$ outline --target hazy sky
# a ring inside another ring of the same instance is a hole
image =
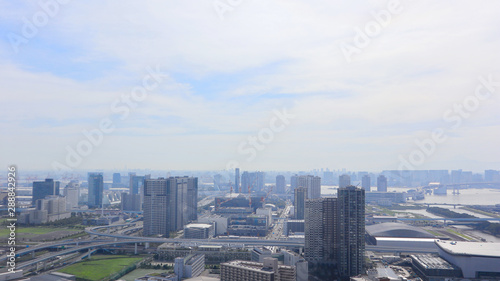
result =
[[[13,1],[1,0],[0,5],[0,82],[2,93],[0,128],[0,165],[18,164],[19,169],[49,169],[54,168],[91,169],[143,168],[160,169],[223,169],[238,165],[244,170],[303,170],[326,167],[376,171],[399,168],[406,160],[415,169],[463,169],[477,171],[500,168],[500,22],[498,1],[334,1],[301,0],[271,1],[266,0],[150,1],[39,1]],[[432,139],[432,131],[441,129]]]

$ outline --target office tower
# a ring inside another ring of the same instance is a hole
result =
[[[362,187],[364,190],[369,192],[371,189],[371,179],[369,175],[364,175],[362,178]]]
[[[242,188],[241,189],[243,193],[250,193],[253,191],[257,191],[255,192],[262,191],[264,188],[264,172],[249,172],[245,171],[242,173],[241,180],[241,184]]]
[[[175,201],[172,202],[170,195],[170,189],[167,185],[167,180],[163,178],[151,179],[145,180],[144,187],[143,231],[144,236],[159,235],[169,237],[170,231],[174,231],[170,224],[171,207]]]
[[[365,242],[365,190],[351,186],[338,189],[337,205],[336,234],[336,243],[339,244],[335,248],[339,274],[341,278],[345,278],[357,275],[363,273]]]
[[[337,213],[336,208],[336,198],[327,198],[307,199],[305,207],[305,258],[308,262],[321,263],[333,263],[336,257],[335,248],[335,235],[336,217]]]
[[[383,175],[379,175],[377,178],[377,191],[380,192],[387,192],[387,178]]]
[[[298,176],[297,183],[298,187],[304,187],[308,189],[308,198],[313,199],[322,197],[321,196],[321,178],[317,176],[308,175]]]
[[[102,207],[103,191],[103,174],[101,173],[88,173],[88,208]]]
[[[350,176],[346,174],[343,174],[339,176],[339,188],[343,188],[348,186],[351,185],[351,181]]]
[[[291,191],[295,190],[294,189],[298,187],[298,175],[295,175],[291,176],[291,181],[290,179],[291,187]]]
[[[167,179],[163,178],[153,179],[146,178],[144,185],[144,205],[143,209],[144,223],[144,235],[160,235],[168,237],[170,232],[181,230],[190,221],[195,221],[197,218],[197,207],[198,185],[197,177],[171,177]]]
[[[276,177],[276,193],[280,194],[284,194],[285,193],[286,183],[285,177],[283,175],[279,175],[277,176]]]
[[[116,186],[121,184],[121,174],[119,173],[113,173],[113,186]]]
[[[236,193],[240,192],[240,170],[239,168],[235,168],[235,181],[234,192]]]
[[[308,188],[300,187],[299,187],[294,190],[294,206],[295,218],[298,219],[304,219],[305,205],[306,200],[308,197]]]
[[[45,181],[37,181],[33,182],[32,195],[32,204],[35,205],[36,201],[36,200],[43,199],[47,196],[50,195],[60,195],[60,191],[59,190],[60,186],[60,182],[59,181],[55,181],[52,179],[45,179]]]

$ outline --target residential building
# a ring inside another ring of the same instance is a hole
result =
[[[352,186],[338,189],[337,206],[336,232],[335,239],[338,244],[335,248],[339,274],[341,278],[351,277],[363,273],[365,245],[365,190]]]
[[[303,187],[299,187],[294,190],[294,215],[295,219],[299,219],[300,220],[304,219],[305,205],[306,199],[308,199],[308,188]]]
[[[249,172],[245,171],[242,173],[241,180],[241,189],[243,193],[251,193],[252,191],[256,191],[256,192],[264,190],[264,172]]]
[[[313,199],[322,197],[321,196],[321,178],[317,176],[308,175],[304,175],[298,177],[297,187],[300,187],[307,188],[307,198]]]

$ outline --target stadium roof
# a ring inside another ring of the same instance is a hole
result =
[[[489,257],[500,258],[500,243],[491,243],[473,242],[451,241],[436,240],[436,245],[441,249],[449,254],[454,255],[472,256],[485,257]]]
[[[383,223],[366,226],[366,232],[370,235],[374,237],[387,237],[410,238],[434,238],[434,235],[431,234],[417,227],[416,227],[401,223],[387,222],[389,223]]]

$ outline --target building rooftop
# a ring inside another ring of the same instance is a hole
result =
[[[489,257],[500,258],[500,243],[493,243],[473,242],[451,241],[436,240],[436,244],[440,249],[449,254],[453,255],[474,256]]]
[[[389,223],[373,224],[375,225],[366,226],[366,232],[370,235],[374,237],[389,237],[412,238],[433,238],[433,235],[420,228],[412,226],[403,223],[399,223],[387,222]]]
[[[427,254],[423,255],[411,255],[413,262],[416,262],[420,264],[423,268],[428,269],[434,269],[451,270],[455,270],[456,268],[445,260],[440,257]]]
[[[199,223],[193,223],[186,225],[185,228],[209,228],[213,226],[211,224]]]

